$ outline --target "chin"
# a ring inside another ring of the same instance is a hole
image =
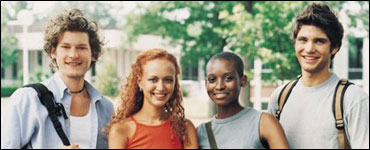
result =
[[[216,105],[221,107],[226,106],[229,104],[225,99],[221,100],[213,100],[213,101]]]
[[[67,76],[71,78],[77,78],[84,77],[84,74],[82,73],[67,73],[66,77]]]
[[[156,106],[159,107],[164,107],[168,101],[169,100],[160,100],[152,99],[152,103]]]

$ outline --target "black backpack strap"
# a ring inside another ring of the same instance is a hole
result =
[[[333,112],[336,122],[335,120],[337,130],[338,132],[338,136],[339,148],[342,149],[349,149],[351,148],[348,141],[344,126],[343,111],[343,104],[344,96],[345,92],[350,85],[353,84],[346,79],[341,79],[338,83],[335,90],[334,94],[335,94],[333,99]]]
[[[23,86],[25,87],[29,87],[33,88],[37,91],[38,95],[39,98],[41,102],[47,109],[49,116],[58,135],[61,139],[64,145],[68,146],[71,144],[70,143],[65,133],[62,128],[62,126],[58,119],[58,116],[63,115],[64,117],[64,119],[68,119],[63,106],[61,103],[56,103],[54,99],[53,93],[48,90],[44,85],[40,83],[35,83],[37,84],[31,84]]]
[[[276,111],[275,116],[277,119],[278,120],[280,119],[280,115],[282,111],[282,110],[286,103],[289,96],[292,91],[292,90],[297,83],[298,81],[301,77],[301,75],[298,75],[296,79],[295,80],[291,80],[288,84],[286,84],[282,90],[279,95],[278,102],[278,107]]]
[[[214,134],[213,134],[211,121],[208,122],[204,125],[206,125],[206,129],[209,142],[211,149],[218,149],[217,144],[215,140]]]

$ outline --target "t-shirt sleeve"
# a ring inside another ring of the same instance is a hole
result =
[[[200,124],[197,128],[197,133],[198,141],[199,149],[204,149],[205,147],[204,148],[205,144],[204,146],[205,139],[208,143],[208,139],[205,127],[205,123]]]
[[[270,100],[268,104],[268,113],[273,114],[271,115],[275,115],[276,111],[278,107],[278,98],[281,91],[285,84],[283,85],[282,85],[275,89],[271,96],[270,95]]]
[[[344,109],[345,115],[344,113],[345,118],[344,123],[345,121],[345,127],[349,142],[350,142],[351,148],[356,149],[369,149],[369,98],[367,94],[360,88],[356,86],[350,86],[345,94],[344,105],[345,103]]]

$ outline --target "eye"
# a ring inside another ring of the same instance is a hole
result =
[[[225,77],[225,81],[229,82],[233,80],[234,78],[235,77],[229,75]]]
[[[303,37],[299,37],[298,39],[297,37],[297,41],[301,43],[305,43],[307,40],[307,39]]]
[[[172,83],[173,81],[173,79],[171,78],[166,78],[168,79],[164,79],[165,83]]]
[[[61,48],[65,49],[69,49],[70,47],[66,45],[62,45]]]
[[[208,77],[207,79],[209,83],[214,83],[216,79],[213,77]]]
[[[326,42],[326,40],[319,39],[315,41],[315,43],[320,44],[325,44]]]
[[[152,78],[148,79],[148,80],[153,83],[157,82],[157,79],[155,78]]]
[[[76,49],[82,50],[86,50],[88,48],[86,47],[79,47]]]

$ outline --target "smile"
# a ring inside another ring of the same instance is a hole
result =
[[[213,95],[216,97],[214,98],[221,99],[225,98],[229,95],[226,93],[214,93]]]
[[[82,64],[82,62],[66,62],[67,65],[74,66],[78,66]]]
[[[319,57],[313,56],[303,56],[304,60],[308,63],[312,63],[317,62],[315,61],[319,59]]]
[[[163,99],[167,96],[167,93],[153,93],[153,96],[158,99],[162,100]]]

